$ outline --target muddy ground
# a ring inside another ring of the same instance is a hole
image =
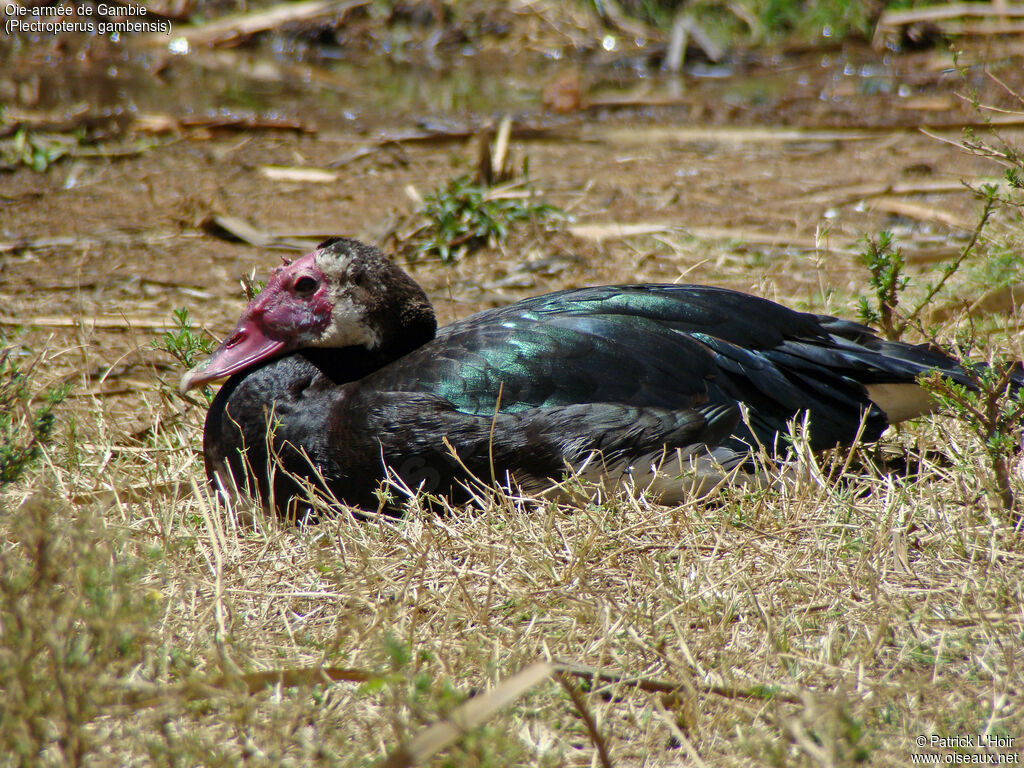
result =
[[[978,87],[981,104],[1011,110],[1024,80],[1018,58],[977,50],[959,74],[944,51],[883,56],[865,48],[833,49],[783,59],[766,56],[730,78],[628,83],[616,80],[621,105],[586,108],[585,101],[609,82],[602,72],[580,71],[584,108],[555,116],[540,105],[544,76],[535,84],[533,108],[516,112],[514,127],[543,128],[539,135],[513,137],[512,152],[519,161],[528,157],[532,187],[540,198],[569,212],[569,223],[516,228],[508,242],[471,254],[455,265],[406,258],[411,273],[428,288],[443,322],[495,305],[563,287],[626,281],[698,282],[723,285],[854,318],[854,300],[867,284],[856,238],[888,228],[900,236],[914,270],[928,272],[956,254],[976,222],[980,203],[964,184],[1000,178],[999,164],[959,149],[963,126],[1008,115],[974,107],[965,96]],[[96,396],[113,417],[131,417],[136,396],[157,386],[154,374],[175,377],[170,358],[148,347],[175,308],[187,307],[200,325],[219,337],[229,331],[244,302],[238,279],[254,269],[262,276],[285,252],[224,240],[200,224],[213,214],[239,217],[267,232],[310,236],[344,234],[387,244],[392,250],[416,224],[414,198],[475,167],[478,138],[458,135],[495,122],[503,111],[418,114],[396,108],[333,116],[312,96],[308,112],[293,106],[283,115],[315,128],[315,132],[196,128],[150,136],[136,125],[120,141],[136,148],[125,157],[65,160],[40,173],[23,167],[0,176],[0,299],[5,333],[53,355],[48,378],[71,382],[74,396]],[[328,168],[335,165],[338,177],[330,183],[270,181],[261,169],[269,165]],[[420,131],[425,120],[459,129],[430,141],[379,141]],[[642,225],[626,238],[611,225]],[[36,65],[25,55],[12,77]],[[1001,134],[1012,142],[1016,128],[1005,127]]]

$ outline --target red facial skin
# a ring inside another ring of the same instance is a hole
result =
[[[330,325],[333,302],[325,275],[315,263],[316,251],[273,270],[262,292],[247,306],[233,332],[212,354],[210,358],[185,375],[179,385],[182,392],[216,381],[261,362],[290,352],[302,346],[313,346]]]

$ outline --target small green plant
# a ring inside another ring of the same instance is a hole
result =
[[[196,333],[189,313],[185,307],[173,310],[175,325],[174,330],[165,332],[160,339],[153,342],[154,348],[167,352],[177,359],[187,369],[191,369],[199,362],[199,358],[210,354],[213,350],[214,345],[212,339]]]
[[[210,337],[196,332],[187,308],[173,309],[174,329],[166,332],[158,339],[152,342],[153,348],[167,353],[174,357],[187,371],[198,365],[201,358],[207,356],[213,351],[214,343]],[[207,403],[212,402],[213,395],[210,387],[203,387],[202,391]]]
[[[966,127],[963,132],[964,139],[962,148],[972,155],[991,159],[1003,167],[1005,180],[1009,189],[1018,193],[1024,190],[1024,152],[1000,133],[991,117],[991,112],[996,111],[993,107],[982,104],[978,88],[969,67],[960,63],[960,51],[953,50],[953,63],[966,89],[965,97],[982,119],[989,137],[988,139],[979,138],[972,127]],[[991,72],[986,71],[986,75],[1012,98],[1024,108],[1024,95],[1016,91]],[[997,198],[1000,204],[1020,209],[1021,202],[1010,195],[1004,195]],[[1024,113],[1017,111],[1018,116]]]
[[[30,464],[37,459],[43,446],[50,441],[55,424],[55,409],[67,395],[67,386],[54,387],[41,392],[34,392],[30,376],[34,367],[31,363],[23,370],[19,364],[16,347],[4,346],[0,350],[0,485],[16,481],[21,477]]]
[[[905,260],[901,249],[895,245],[892,233],[883,230],[875,239],[869,236],[864,237],[865,247],[861,257],[870,274],[870,282],[874,295],[874,305],[865,297],[861,297],[859,303],[859,315],[864,322],[877,326],[889,339],[898,339],[902,332],[899,326],[898,317],[900,298],[910,279],[903,274]]]
[[[936,371],[921,376],[919,382],[938,401],[945,411],[966,425],[980,442],[991,471],[991,485],[1004,511],[1013,515],[1016,508],[1016,501],[1010,481],[1013,458],[1021,443],[1022,425],[1024,421],[1024,391],[1020,387],[1024,381],[1019,364],[1005,363],[989,365],[961,360],[960,364],[970,380],[972,387],[955,382]],[[1013,522],[1019,526],[1024,518],[1018,511]]]
[[[22,164],[41,174],[59,160],[71,154],[82,141],[81,133],[71,136],[56,134],[47,134],[37,133],[23,127],[17,130],[11,138],[0,142],[0,165],[12,169]]]
[[[911,280],[904,274],[905,260],[891,233],[882,231],[877,238],[865,237],[866,247],[861,257],[870,274],[874,304],[865,297],[860,298],[859,313],[863,321],[877,326],[888,340],[900,340],[910,327],[921,330],[921,316],[949,280],[961,267],[969,256],[976,250],[980,236],[990,219],[998,200],[997,189],[994,185],[985,185],[976,193],[982,198],[983,208],[970,238],[956,258],[946,264],[938,280],[928,286],[924,296],[910,311],[901,308],[901,298]]]
[[[964,139],[963,146],[969,153],[976,156],[989,158],[1004,166],[1003,175],[1008,187],[1017,192],[1024,191],[1024,155],[1011,144],[1004,139],[994,128],[989,128],[994,139],[990,140],[981,139],[971,127],[966,127],[963,132]],[[1016,207],[1020,207],[1020,203],[1004,195],[999,202]]]
[[[256,296],[260,294],[265,286],[265,281],[256,279],[256,271],[255,268],[239,280],[244,294],[247,301],[252,301]]]
[[[969,385],[960,384],[933,372],[920,378],[921,385],[933,395],[945,411],[966,425],[980,442],[991,471],[990,484],[1003,509],[1012,516],[1018,529],[1024,524],[1024,514],[1019,509],[1010,481],[1011,469],[1015,454],[1022,448],[1022,421],[1024,417],[1024,375],[1019,364],[1003,363],[989,365],[968,361],[958,350],[954,356],[969,379]],[[981,104],[978,91],[967,68],[960,64],[958,52],[954,51],[953,60],[967,89],[966,98],[984,119],[990,139],[979,139],[970,128],[965,129],[962,148],[970,154],[991,159],[1003,166],[1008,192],[1003,192],[996,184],[987,184],[973,190],[983,202],[983,209],[970,240],[957,259],[947,266],[940,280],[928,293],[919,308],[929,301],[975,247],[994,210],[998,208],[1021,209],[1021,202],[1014,195],[1024,189],[1024,153],[999,133],[989,116],[989,108]],[[1024,98],[992,74],[987,73],[992,80],[1024,106]],[[892,327],[899,333],[917,319],[920,310],[916,309],[905,321]],[[886,285],[887,276],[876,279],[872,269],[872,286]]]
[[[981,443],[991,471],[993,489],[1003,508],[1009,513],[1015,508],[1015,501],[1009,478],[1013,453],[1020,439],[1021,422],[1024,417],[1024,397],[1019,386],[1022,380],[1018,366],[1007,364],[989,365],[971,362],[960,350],[954,350],[953,357],[968,377],[970,385],[958,383],[935,371],[920,377],[919,383],[936,399],[946,412],[966,425]],[[866,322],[876,325],[888,340],[900,340],[909,327],[925,333],[920,323],[922,314],[946,283],[976,248],[981,234],[1000,200],[995,185],[986,185],[977,191],[983,202],[983,208],[971,237],[958,256],[945,266],[939,279],[929,286],[923,298],[909,311],[901,307],[901,296],[911,280],[903,273],[905,261],[891,234],[883,231],[877,239],[868,237],[862,258],[869,271],[874,302],[862,297],[860,303],[860,316]]]
[[[467,253],[488,243],[493,245],[505,239],[512,224],[529,220],[542,221],[564,216],[563,212],[553,205],[536,202],[531,194],[520,189],[526,182],[491,188],[476,184],[467,176],[460,176],[446,182],[443,186],[427,196],[421,213],[427,220],[425,240],[418,248],[420,255],[438,255],[445,264],[455,262]]]

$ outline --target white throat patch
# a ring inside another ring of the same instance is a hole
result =
[[[376,349],[380,343],[380,335],[367,324],[365,315],[360,306],[349,296],[335,294],[330,326],[316,345],[331,348],[341,348],[351,346],[362,346],[368,349]]]

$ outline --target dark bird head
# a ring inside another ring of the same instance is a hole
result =
[[[212,356],[183,377],[180,387],[183,392],[249,368],[264,361],[304,348],[358,348],[393,359],[432,339],[436,330],[436,319],[426,294],[408,275],[372,247],[348,238],[333,238],[321,243],[315,251],[274,269],[262,292],[248,304],[231,335],[213,352]]]

